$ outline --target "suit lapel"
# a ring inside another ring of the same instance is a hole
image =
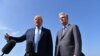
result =
[[[35,33],[35,28],[33,28],[33,34],[32,32],[33,37],[33,41],[34,43]]]
[[[67,28],[64,33],[65,34],[61,35],[61,39],[59,40],[63,39],[63,38],[68,32],[71,26],[72,25],[68,24]],[[63,31],[63,30],[62,29],[62,31]],[[62,33],[61,32],[61,34],[62,34]]]
[[[44,33],[44,28],[42,27],[40,36],[40,40],[38,41],[40,41]]]
[[[44,33],[44,28],[42,27],[40,36],[40,40],[38,41],[40,41]],[[35,28],[33,28],[33,34],[32,32],[33,37],[33,41],[34,41],[35,35]]]
[[[62,28],[59,32],[59,34],[58,34],[60,38],[59,38],[61,41],[63,29]]]
[[[70,28],[71,25],[69,24],[63,35],[63,36],[66,35],[66,34]]]

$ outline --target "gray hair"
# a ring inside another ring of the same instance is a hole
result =
[[[61,15],[68,16],[68,14],[64,12],[60,12],[59,15],[60,16]]]
[[[38,17],[41,18],[43,17],[39,15],[36,15],[34,18]]]

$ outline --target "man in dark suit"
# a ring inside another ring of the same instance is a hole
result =
[[[26,42],[31,41],[33,42],[33,47],[34,51],[33,49],[34,55],[35,56],[53,56],[53,45],[52,40],[51,31],[50,30],[45,28],[42,26],[43,20],[41,16],[35,16],[34,19],[35,27],[27,30],[25,34],[20,37],[14,37],[7,34],[5,35],[5,39],[8,41],[12,39],[16,41],[17,42],[22,42],[26,40]]]
[[[63,26],[57,33],[57,36],[55,50],[55,56],[80,56],[81,54],[82,45],[81,36],[79,29],[77,25],[73,25],[68,23],[68,14],[64,13],[66,12],[63,12],[59,13],[59,15],[60,21]]]

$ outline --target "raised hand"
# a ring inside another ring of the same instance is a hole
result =
[[[7,40],[8,41],[10,36],[9,35],[7,32],[4,36],[5,40]]]

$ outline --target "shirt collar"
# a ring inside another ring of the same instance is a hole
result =
[[[65,24],[67,25],[63,25],[63,28],[65,28],[70,24]]]
[[[42,26],[40,26],[39,29],[42,29]],[[37,25],[36,28],[37,29],[38,29]]]

